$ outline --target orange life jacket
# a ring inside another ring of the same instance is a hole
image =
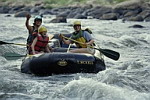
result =
[[[36,51],[40,51],[38,52],[42,51],[45,51],[45,48],[49,41],[49,37],[47,36],[43,38],[40,34],[38,34],[37,39],[37,43],[36,43],[34,48],[35,50]]]

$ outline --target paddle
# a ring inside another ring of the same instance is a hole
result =
[[[1,41],[0,40],[0,45],[7,44],[12,44],[16,45],[27,46],[27,44],[16,43],[12,43]],[[51,34],[49,35],[49,39],[51,39],[55,36],[52,34]]]
[[[27,44],[14,43],[10,43],[2,41],[0,41],[0,45],[7,44],[12,44],[16,45],[27,46]]]
[[[22,58],[20,57],[25,57],[27,55],[22,55],[15,53],[11,53],[9,52],[2,55],[2,56],[6,58],[8,60],[16,60]]]
[[[120,56],[120,54],[118,52],[108,49],[95,48],[93,48],[98,50],[106,56],[114,60],[118,60]]]
[[[120,56],[120,54],[118,52],[108,49],[94,48],[92,49],[97,49],[98,50],[106,56],[114,60],[118,60]],[[84,44],[84,43],[76,41],[76,40],[66,37],[62,35],[63,38],[67,39],[80,44]]]

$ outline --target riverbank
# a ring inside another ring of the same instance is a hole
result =
[[[58,0],[60,1],[56,0],[1,0],[0,3],[0,5],[7,5],[12,6],[17,5],[18,7],[18,5],[33,6],[40,4],[43,4],[44,7],[49,8],[55,8],[53,7],[57,8],[55,7],[59,8],[57,7],[72,6],[87,5],[87,4],[98,5],[112,5],[117,4],[121,2],[127,1],[129,0]]]
[[[149,1],[137,0],[126,1],[115,5],[106,5],[104,6],[99,4],[95,5],[88,3],[90,4],[85,5],[76,3],[76,4],[64,7],[56,7],[58,8],[47,7],[45,6],[45,2],[41,2],[41,0],[37,0],[36,4],[32,3],[28,5],[16,4],[15,3],[7,5],[1,5],[0,8],[0,13],[15,14],[15,17],[24,17],[26,14],[27,13],[38,15],[55,15],[57,16],[55,20],[51,21],[54,22],[66,22],[66,20],[64,19],[70,18],[81,19],[94,18],[102,20],[116,20],[121,19],[124,21],[150,21],[150,3]],[[85,1],[80,0],[83,2]],[[93,0],[91,1],[94,2]],[[17,3],[19,3],[18,1]]]

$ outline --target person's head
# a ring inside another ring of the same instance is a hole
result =
[[[41,26],[38,31],[42,36],[46,36],[47,32],[47,31],[46,27],[42,26]]]
[[[42,21],[42,17],[40,16],[36,16],[34,20],[34,24],[33,22],[34,25],[39,27],[41,25]]]
[[[74,30],[78,32],[79,31],[81,30],[81,22],[79,21],[75,21],[73,24]]]

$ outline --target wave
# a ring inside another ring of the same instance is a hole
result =
[[[102,83],[101,82],[88,78],[81,78],[78,80],[74,80],[70,82],[59,91],[55,93],[52,97],[53,98],[59,98],[57,97],[64,98],[71,98],[73,100],[79,100],[77,99],[84,100],[146,100],[150,99],[150,96],[148,94],[137,92],[139,91],[131,91],[130,89],[122,88],[113,85]]]

